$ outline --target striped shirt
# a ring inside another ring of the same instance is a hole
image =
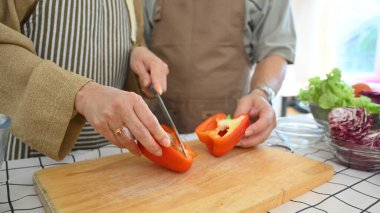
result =
[[[54,62],[62,68],[92,79],[96,82],[101,84],[118,88],[123,88],[128,69],[129,53],[132,46],[130,38],[130,21],[128,8],[125,0],[82,0],[78,1],[74,0],[40,0],[37,5],[34,11],[22,27],[22,33],[28,37],[33,41],[37,55],[44,59],[50,60]],[[87,123],[84,127],[75,145],[74,150],[81,149],[89,149],[101,147],[109,143],[104,137],[95,132],[92,126]],[[18,159],[38,156],[42,155],[28,146],[11,134],[8,147],[6,159]]]

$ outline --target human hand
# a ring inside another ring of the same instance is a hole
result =
[[[265,98],[258,94],[253,91],[252,93],[241,98],[238,103],[237,108],[234,114],[234,117],[244,113],[248,114],[252,120],[256,121],[250,125],[245,131],[245,135],[241,141],[236,145],[242,147],[251,147],[261,143],[265,141],[270,134],[272,130],[276,127],[276,118],[274,110]]]
[[[133,92],[127,92],[111,87],[101,85],[93,82],[88,82],[77,94],[75,100],[75,107],[78,112],[81,113],[94,128],[98,132],[115,145],[121,148],[126,148],[132,153],[136,155],[140,155],[140,151],[134,139],[138,140],[150,153],[158,156],[162,156],[162,150],[157,142],[166,147],[170,146],[170,141],[169,137],[160,125],[157,119],[150,110],[142,98]]]
[[[156,92],[160,94],[160,95],[167,90],[167,76],[169,72],[167,64],[165,63],[155,55],[151,51],[144,47],[137,47],[132,50],[131,57],[131,62],[130,60],[132,70],[137,74],[139,78],[140,86],[142,86],[143,90],[146,94],[150,94],[149,93],[147,88],[152,85]]]

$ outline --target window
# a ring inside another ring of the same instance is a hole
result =
[[[343,80],[350,84],[358,82],[373,82],[374,87],[380,91],[380,0],[367,0],[363,1],[355,0],[291,0],[297,36],[296,58],[294,65],[288,66],[288,71],[279,95],[288,96],[297,95],[300,88],[306,87],[308,84],[307,80],[312,77],[319,76],[323,78],[335,67],[342,69],[342,76]]]
[[[380,4],[380,0],[367,0],[365,1],[349,0],[343,1],[335,1],[332,6],[335,13],[336,20],[332,23],[336,28],[336,33],[335,37],[336,65],[343,71],[343,75],[356,81],[360,80],[380,83]]]

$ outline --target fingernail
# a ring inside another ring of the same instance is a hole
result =
[[[253,131],[251,130],[246,130],[245,133],[246,138],[247,136],[251,136],[253,133]]]
[[[162,151],[163,150],[159,149],[153,153],[155,154],[155,155],[160,157],[161,155],[162,157]]]
[[[159,87],[158,92],[161,96],[162,94],[162,89],[160,88]]]
[[[143,82],[144,85],[142,86],[147,87],[149,83],[149,80],[148,79],[144,79]]]
[[[162,145],[165,147],[170,147],[171,143],[170,145],[170,139],[166,137],[162,142]]]

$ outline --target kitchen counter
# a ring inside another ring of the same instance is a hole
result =
[[[312,147],[294,150],[294,154],[325,162],[333,166],[335,171],[334,176],[330,181],[276,208],[268,211],[274,213],[305,212],[380,212],[380,171],[376,172],[367,172],[351,169],[339,164],[332,154],[329,151],[325,143],[322,141]],[[55,161],[49,158],[45,157],[16,160],[4,162],[0,171],[0,213],[15,212],[44,212],[42,205],[33,186],[33,181],[32,177],[33,173],[41,169],[50,167],[60,165],[127,152],[127,150],[120,149],[112,145],[108,145],[99,149],[88,151],[79,151],[73,152],[62,161]],[[273,133],[265,144],[281,144],[281,140]],[[189,141],[197,137],[195,134],[182,135],[184,140]]]

